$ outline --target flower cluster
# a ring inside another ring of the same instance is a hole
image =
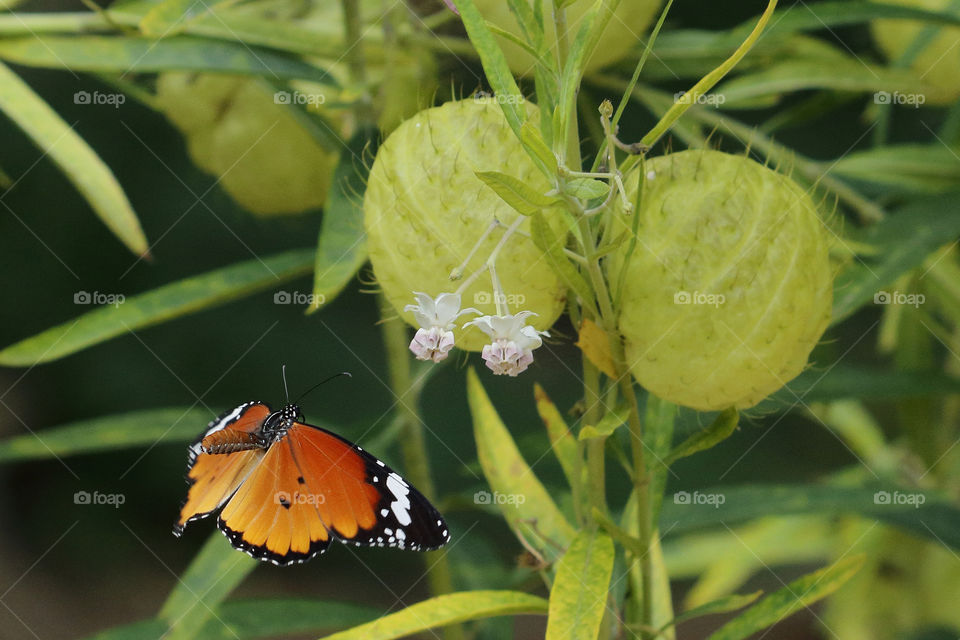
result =
[[[410,349],[418,359],[439,362],[446,358],[454,343],[453,329],[458,319],[465,314],[474,314],[480,316],[463,324],[461,329],[474,326],[490,336],[491,342],[482,348],[482,356],[488,368],[498,375],[516,376],[527,369],[533,361],[532,351],[542,345],[541,335],[549,335],[525,323],[528,317],[538,315],[530,311],[521,311],[515,314],[493,315],[482,315],[474,308],[461,309],[461,296],[456,293],[440,293],[436,299],[422,292],[414,292],[417,304],[407,305],[404,311],[412,311],[419,327],[410,345]]]

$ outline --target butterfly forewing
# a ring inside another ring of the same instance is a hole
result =
[[[245,439],[251,434],[258,433],[270,411],[269,406],[256,402],[248,402],[228,411],[209,423],[208,427],[190,447],[187,477],[189,488],[187,498],[181,508],[180,517],[174,528],[174,533],[179,536],[187,523],[206,516],[222,506],[245,480],[265,453],[263,449],[244,450],[230,455],[213,455],[205,453],[200,445],[204,439],[214,434],[228,434],[234,431],[239,439]]]
[[[358,446],[324,429],[301,423],[295,423],[289,434],[308,491],[319,493],[318,507],[328,527],[340,541],[357,545],[384,546],[412,550],[428,550],[442,547],[449,539],[449,533],[442,517],[424,496],[384,463]]]

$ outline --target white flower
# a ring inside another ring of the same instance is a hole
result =
[[[514,315],[483,316],[464,324],[464,328],[470,325],[476,326],[491,338],[493,342],[483,347],[482,356],[488,368],[498,375],[508,375],[514,377],[525,370],[533,361],[532,351],[542,345],[541,335],[550,335],[544,331],[539,331],[524,322],[529,317],[536,314],[530,311],[522,311]]]
[[[409,346],[411,350],[419,360],[431,360],[437,363],[446,358],[449,351],[454,345],[454,337],[452,330],[455,326],[456,321],[461,315],[469,313],[480,314],[478,310],[471,308],[460,310],[461,298],[459,294],[451,293],[440,293],[435,300],[426,293],[413,292],[418,304],[405,306],[404,311],[412,311],[419,328]]]

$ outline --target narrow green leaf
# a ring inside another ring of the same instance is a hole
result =
[[[365,129],[355,133],[342,152],[333,176],[333,182],[323,214],[314,269],[313,300],[307,311],[311,313],[332,300],[342,291],[366,261],[368,257],[363,219],[362,196],[365,188],[369,165],[364,161],[364,154],[375,154],[379,136],[375,130]]]
[[[176,70],[185,71],[203,71],[255,75],[278,80],[301,79],[336,86],[335,78],[325,71],[294,57],[259,47],[252,47],[242,43],[221,41],[186,35],[172,37],[157,41],[148,38],[131,36],[45,36],[42,41],[32,36],[0,39],[0,59],[30,66],[78,71],[107,72],[126,74]]]
[[[589,178],[574,178],[565,182],[563,186],[563,191],[568,194],[581,199],[588,200],[604,197],[609,193],[610,185],[602,181]]]
[[[545,640],[593,640],[597,638],[605,609],[614,562],[615,552],[612,541],[605,533],[580,531],[558,564],[557,573],[550,593],[548,622]]]
[[[198,637],[198,633],[214,616],[214,610],[245,578],[259,563],[245,554],[234,549],[221,533],[217,530],[210,537],[184,573],[158,613],[158,617],[167,624],[169,630],[164,636],[165,640],[186,640]]]
[[[595,315],[600,316],[596,311],[596,305],[592,290],[584,277],[564,254],[565,242],[557,238],[541,213],[536,211],[531,217],[530,230],[533,241],[537,247],[541,249],[548,261],[564,282]]]
[[[502,51],[497,44],[484,19],[472,0],[454,0],[460,13],[463,24],[471,41],[479,56],[488,82],[496,94],[502,98],[498,101],[512,130],[519,136],[521,127],[526,120],[526,113],[523,106],[524,100]]]
[[[434,597],[383,617],[375,621],[324,637],[323,640],[392,640],[430,629],[466,621],[498,616],[529,614],[546,614],[548,602],[538,597],[517,591],[467,591]]]
[[[606,27],[613,13],[608,5],[610,0],[596,0],[590,10],[584,15],[565,62],[560,79],[558,100],[561,140],[565,138],[576,112],[576,98],[579,91],[583,72],[586,62],[596,45],[602,32]]]
[[[573,538],[574,531],[547,491],[522,457],[513,439],[490,400],[473,368],[468,370],[467,384],[468,399],[472,417],[479,461],[492,491],[503,498],[495,500],[488,493],[489,502],[495,502],[508,523],[518,536],[532,545],[549,561],[555,561]]]
[[[135,254],[141,256],[149,256],[148,244],[138,219],[121,187],[110,169],[79,135],[50,108],[44,100],[40,97],[9,68],[0,62],[0,109],[30,137],[43,153],[51,158],[80,192],[107,227]],[[12,40],[0,40],[0,58],[4,58],[3,49]],[[32,36],[29,40],[43,47],[41,40]]]
[[[833,593],[857,573],[864,562],[866,556],[861,554],[842,559],[834,564],[793,581],[781,589],[767,596],[758,603],[711,635],[708,640],[741,640],[767,628]]]
[[[592,517],[609,535],[628,551],[638,558],[642,557],[646,554],[646,550],[641,543],[640,540],[623,529],[594,507],[592,510]]]
[[[143,328],[214,306],[275,286],[309,272],[313,262],[313,250],[294,250],[262,260],[255,259],[168,284],[148,292],[132,296],[121,304],[99,307],[80,316],[75,320],[59,325],[0,350],[0,365],[13,366],[26,366],[55,360],[136,329]]]
[[[897,69],[865,64],[860,60],[845,57],[833,59],[827,64],[822,60],[790,60],[767,67],[760,71],[740,76],[723,84],[712,94],[724,108],[751,107],[757,99],[776,98],[790,92],[814,89],[825,89],[847,91],[880,92],[930,95],[931,99],[937,90],[924,82],[916,73],[906,69]]]
[[[186,25],[191,19],[208,11],[208,7],[205,3],[194,0],[163,0],[151,8],[140,21],[139,26],[144,35],[155,38],[160,38],[173,36],[182,32]]]
[[[843,177],[923,193],[953,190],[960,184],[960,152],[938,143],[931,145],[896,145],[853,152],[838,159],[831,167],[830,172]]]
[[[609,437],[614,431],[627,422],[629,417],[630,409],[629,405],[625,402],[620,402],[615,408],[606,412],[597,425],[584,425],[581,429],[578,435],[578,440],[585,440],[595,438]]]
[[[41,459],[151,445],[160,442],[183,442],[193,439],[212,417],[208,411],[196,408],[181,407],[145,410],[84,420],[9,438],[0,442],[0,462]]]
[[[853,240],[876,248],[875,258],[861,257],[839,274],[834,285],[833,323],[838,323],[864,305],[873,301],[878,294],[906,272],[921,265],[928,255],[940,246],[954,241],[960,233],[960,206],[955,196],[945,194],[927,198],[915,198],[908,204],[861,233],[853,235]]]
[[[693,608],[676,617],[662,628],[674,627],[682,622],[699,617],[731,612],[742,608],[754,602],[764,593],[761,589],[753,593],[741,595],[739,594],[734,594],[723,597]]]
[[[865,488],[806,484],[802,485],[720,486],[692,493],[678,492],[664,500],[659,520],[660,528],[672,536],[695,530],[723,524],[728,526],[766,516],[811,514],[856,515],[874,519],[898,527],[919,537],[960,549],[960,508],[935,492],[889,486]]]
[[[668,467],[677,460],[712,447],[732,435],[738,424],[739,414],[737,410],[731,407],[721,412],[707,428],[698,431],[672,450],[663,462]]]
[[[481,180],[508,204],[521,214],[527,216],[552,206],[558,202],[558,198],[543,195],[534,190],[518,179],[496,171],[487,171],[483,172],[476,172],[477,177]]]
[[[554,452],[571,487],[583,482],[577,476],[577,469],[581,467],[578,460],[579,454],[578,447],[573,435],[560,412],[539,383],[534,383],[534,389],[535,401],[538,413],[544,423]]]
[[[555,180],[559,168],[557,159],[544,140],[542,133],[535,125],[528,121],[523,126],[520,131],[520,138],[521,142],[525,148],[544,173],[551,181]]]

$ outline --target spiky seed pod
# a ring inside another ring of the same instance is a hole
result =
[[[587,63],[587,70],[597,70],[623,59],[642,42],[642,37],[658,14],[662,4],[662,0],[625,0],[620,2],[601,37],[597,48]],[[476,5],[486,20],[517,37],[523,37],[523,32],[505,0],[476,0]],[[498,37],[498,43],[502,48],[512,71],[521,75],[533,75],[535,63],[533,57],[524,49],[506,38]],[[591,0],[580,0],[566,7],[567,31],[566,38],[571,42],[577,33],[586,13],[591,10],[594,4]],[[550,3],[544,3],[546,39],[549,46],[548,51],[552,56],[557,47],[555,23],[550,16]],[[533,6],[533,0],[528,0],[529,5]]]
[[[164,113],[185,136],[191,158],[202,169],[219,177],[219,184],[239,205],[253,213],[263,215],[298,213],[307,209],[321,207],[325,202],[336,157],[319,146],[296,120],[289,105],[277,104],[274,99],[275,89],[255,79],[209,74],[163,73],[157,79],[157,102]]]
[[[913,59],[910,66],[922,80],[938,90],[923,97],[925,103],[937,105],[948,105],[960,98],[960,35],[960,27],[943,27]],[[917,21],[888,19],[872,21],[871,30],[875,41],[888,60],[895,61],[909,48],[926,27],[928,23]],[[881,2],[937,11],[950,11],[951,0],[880,0]],[[916,103],[916,96],[908,96],[912,103]]]
[[[832,270],[828,256],[827,231],[810,196],[788,177],[746,158],[710,150],[679,152],[649,160],[645,167],[643,200],[638,215],[638,241],[624,273],[619,327],[625,339],[627,365],[640,384],[666,400],[704,411],[751,407],[799,374],[829,321],[832,299]],[[608,262],[608,272],[615,287],[628,248],[625,242]],[[635,173],[626,182],[635,190],[639,179]],[[621,215],[617,224],[628,226],[633,220]]]
[[[390,302],[407,322],[416,327],[413,314],[403,308],[413,302],[414,290],[434,296],[456,290],[459,285],[448,277],[467,257],[494,218],[503,224],[482,243],[464,271],[468,275],[481,267],[502,236],[505,228],[519,215],[476,176],[477,171],[501,171],[519,179],[544,194],[551,188],[545,176],[533,164],[507,123],[500,106],[491,98],[471,98],[424,110],[400,125],[381,145],[371,169],[364,199],[364,216],[369,252],[376,280]],[[529,238],[515,233],[501,250],[496,269],[512,313],[525,309],[538,313],[530,322],[538,330],[548,329],[564,309],[565,288]],[[463,307],[473,307],[485,314],[496,313],[490,277],[482,274],[462,294]],[[459,326],[454,331],[457,347],[478,352],[489,340],[474,326],[462,332]],[[548,218],[559,232],[561,222],[554,214]],[[527,104],[529,117],[537,117],[535,106]],[[525,232],[529,224],[525,221],[520,229]]]

